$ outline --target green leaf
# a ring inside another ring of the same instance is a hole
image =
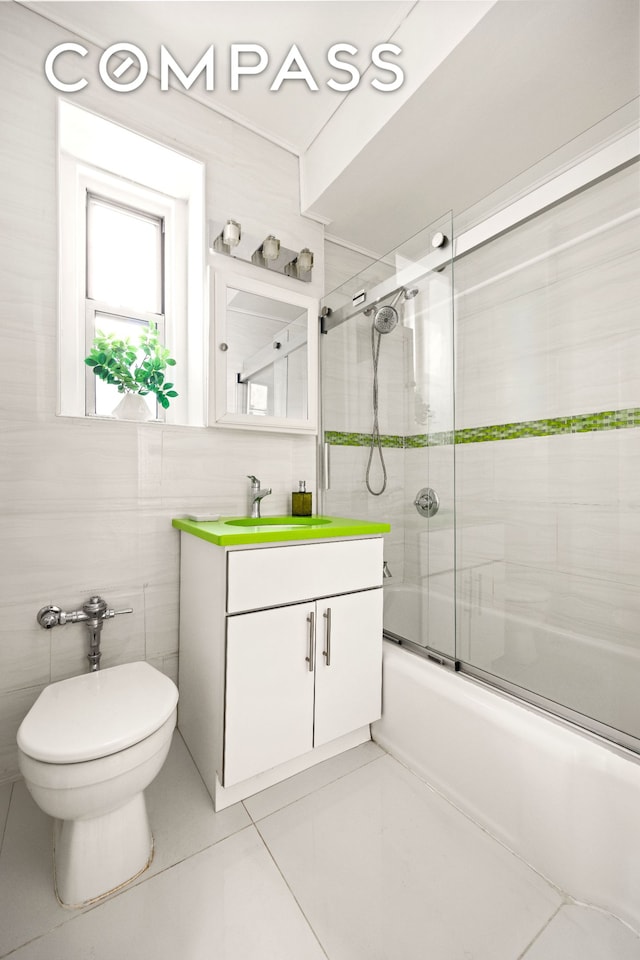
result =
[[[166,408],[169,404],[169,387],[173,387],[172,383],[163,386],[166,366],[175,366],[176,361],[169,356],[169,350],[159,340],[157,325],[151,322],[139,335],[137,344],[131,342],[129,337],[122,338],[113,333],[105,334],[102,330],[98,330],[88,355],[83,361],[100,379],[117,388],[121,394],[131,390],[145,396],[151,392],[156,393],[160,404]]]

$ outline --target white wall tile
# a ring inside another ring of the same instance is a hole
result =
[[[629,217],[637,205],[637,172],[633,168],[621,172],[474,253],[456,265],[457,386],[456,413],[458,428],[571,415],[638,405],[640,390],[637,357],[640,346],[636,306],[639,292],[638,253],[638,214]],[[616,223],[621,215],[630,219]],[[558,249],[547,258],[544,253]]]
[[[51,631],[46,631],[37,625],[36,618],[37,612],[47,601],[31,595],[27,597],[21,596],[13,600],[7,596],[2,605],[2,643],[0,643],[0,694],[3,695],[9,691],[46,684],[50,677]]]
[[[134,614],[106,622],[103,634],[103,664],[147,657],[171,676],[177,675],[177,626],[179,540],[170,518],[194,510],[211,509],[230,514],[247,513],[248,473],[257,474],[274,492],[263,505],[265,514],[288,512],[294,480],[304,477],[313,491],[316,480],[315,439],[237,430],[208,429],[56,417],[57,261],[56,120],[57,93],[42,74],[42,58],[60,39],[60,29],[28,8],[3,3],[0,7],[0,79],[5,93],[0,104],[0,121],[5,132],[4,173],[0,186],[0,276],[3,294],[0,310],[0,342],[3,358],[3,387],[0,397],[0,536],[0,577],[3,620],[0,630],[0,780],[16,773],[15,731],[42,684],[86,669],[86,632],[81,625],[69,625],[46,633],[34,622],[38,608],[49,601],[74,610],[93,592],[100,592],[112,607],[134,606]],[[75,96],[74,102],[206,163],[206,219],[239,218],[246,232],[262,236],[275,231],[286,245],[311,247],[315,255],[314,280],[307,291],[319,295],[323,270],[323,227],[299,214],[297,158],[192,100],[147,84],[130,97],[117,96],[96,81]]]

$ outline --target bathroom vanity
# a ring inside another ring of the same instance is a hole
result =
[[[240,518],[208,523],[176,519],[172,524],[181,530],[181,573],[179,679],[180,696],[179,727],[218,810],[370,738],[369,723],[381,717],[382,603],[383,533],[389,530],[388,524],[316,517],[303,518],[266,518],[255,523]]]

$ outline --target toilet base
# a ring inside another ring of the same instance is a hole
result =
[[[54,821],[54,868],[56,896],[63,906],[80,907],[105,897],[136,878],[150,865],[153,855],[153,840],[149,824],[144,793],[139,792],[117,809],[96,818]]]

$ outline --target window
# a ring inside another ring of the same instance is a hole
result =
[[[165,339],[163,260],[164,218],[115,203],[104,197],[86,192],[86,353],[97,332],[115,335],[136,344],[142,331],[154,323],[162,343]],[[108,416],[120,398],[117,388],[98,379],[86,368],[86,413]],[[159,418],[158,404],[153,394],[148,394],[145,398],[153,417]]]
[[[96,378],[84,363],[97,332],[130,338],[133,345],[152,323],[177,362],[170,372],[179,395],[165,412],[150,393],[145,398],[154,419],[203,426],[205,406],[204,242],[203,164],[61,100],[59,117],[60,267],[59,354],[59,411],[60,415],[108,417],[120,398],[116,388]]]

